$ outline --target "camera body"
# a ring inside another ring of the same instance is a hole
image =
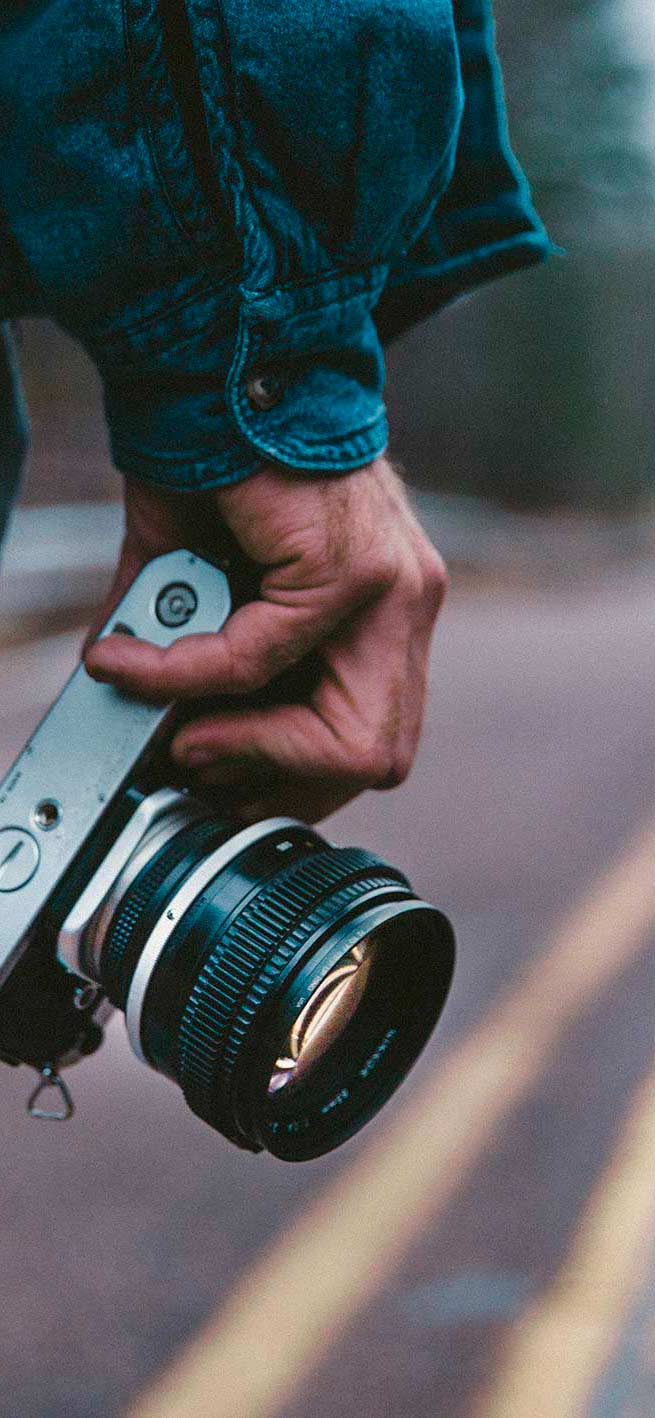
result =
[[[37,1067],[52,1067],[76,1054],[89,1052],[110,1009],[86,954],[96,921],[127,864],[164,818],[192,820],[197,813],[185,793],[164,787],[149,793],[133,786],[139,773],[146,784],[150,759],[165,737],[172,706],[153,705],[124,696],[111,686],[94,682],[80,665],[0,785],[0,1053],[13,1063],[2,1021],[8,982],[40,935],[47,935],[53,985],[60,1004],[40,1026],[30,1022],[27,1007],[10,1035],[15,1046],[22,1031],[21,1053]],[[189,552],[176,551],[160,557],[145,567],[100,635],[121,631],[166,648],[184,634],[220,631],[233,605],[225,572]],[[53,902],[76,862],[78,866],[79,896],[71,892],[71,909],[53,925]]]
[[[60,1070],[97,1049],[111,1008],[122,1008],[134,1053],[179,1083],[193,1111],[238,1145],[296,1160],[326,1151],[359,1129],[402,1079],[428,1036],[446,998],[453,967],[453,933],[444,915],[416,899],[402,874],[365,851],[337,849],[296,819],[278,818],[245,826],[228,812],[162,780],[175,708],[142,702],[91,679],[81,664],[0,785],[0,1059],[9,1064],[28,1063],[41,1074],[29,1110],[42,1118],[69,1116],[73,1105]],[[166,648],[188,633],[218,633],[232,610],[233,595],[226,571],[182,549],[157,558],[143,569],[101,633],[128,633]]]

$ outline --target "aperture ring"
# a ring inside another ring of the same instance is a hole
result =
[[[220,879],[223,872],[233,866],[243,854],[283,829],[285,833],[300,828],[307,834],[307,829],[295,819],[286,817],[266,819],[232,832],[219,846],[201,859],[168,901],[165,916],[159,918],[144,944],[130,983],[125,1012],[128,1035],[134,1052],[144,1063],[148,1060],[142,1048],[142,1019],[145,1003],[154,974],[180,927],[185,930],[184,918],[211,883]]]
[[[113,919],[101,952],[100,964],[103,986],[113,1004],[124,1009],[129,987],[131,957],[135,950],[139,950],[148,931],[147,913],[154,896],[170,875],[188,859],[189,871],[194,867],[197,853],[206,849],[208,843],[225,834],[225,827],[214,818],[207,818],[192,824],[182,824],[176,834],[143,869],[129,889]]]
[[[233,920],[217,942],[202,969],[183,1014],[180,1027],[177,1075],[188,1103],[196,1113],[243,1147],[245,1139],[235,1134],[230,1095],[231,1086],[253,1018],[274,989],[280,973],[313,934],[323,926],[327,927],[372,890],[396,887],[400,893],[411,890],[405,876],[369,853],[355,849],[327,850],[294,864],[288,871],[275,877]]]

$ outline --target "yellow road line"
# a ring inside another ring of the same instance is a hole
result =
[[[561,1033],[645,947],[647,932],[655,921],[655,825],[652,821],[555,932],[544,954],[530,965],[483,1022],[439,1064],[430,1077],[337,1179],[246,1273],[221,1309],[172,1367],[131,1411],[131,1418],[269,1418],[282,1412],[296,1389],[357,1312],[379,1292],[428,1222],[441,1214],[498,1129],[543,1072]]]
[[[655,1069],[640,1086],[624,1125],[616,1152],[586,1206],[567,1257],[551,1288],[516,1324],[509,1341],[500,1372],[475,1409],[477,1418],[584,1418],[594,1388],[618,1342],[628,1308],[646,1281],[652,1262],[652,1244],[655,1237]]]

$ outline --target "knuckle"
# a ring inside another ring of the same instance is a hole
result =
[[[182,640],[175,643],[163,651],[156,668],[156,679],[161,691],[175,695],[185,695],[195,689],[195,679],[192,663]]]
[[[397,559],[390,548],[379,547],[351,563],[348,572],[348,588],[352,596],[359,598],[374,598],[384,594],[395,582],[398,572]]]
[[[240,649],[233,648],[231,655],[229,673],[229,686],[240,693],[257,692],[263,690],[293,666],[301,656],[303,647],[289,643],[285,640],[272,640],[265,646]]]
[[[448,573],[442,557],[426,538],[421,544],[415,557],[407,562],[404,580],[405,590],[410,602],[420,609],[426,609],[431,618],[436,618],[448,587]]]
[[[397,786],[405,780],[411,766],[411,759],[407,760],[401,748],[379,739],[360,746],[355,767],[356,778],[362,787],[381,789]]]
[[[229,689],[239,693],[255,693],[264,689],[274,677],[275,672],[270,663],[265,662],[262,658],[244,655],[239,657],[233,656],[230,661],[229,668],[225,676],[225,682]]]
[[[233,671],[234,681],[240,690],[256,692],[264,689],[292,666],[298,658],[299,651],[285,641],[272,640],[264,647],[256,648],[234,657],[234,666]]]
[[[224,687],[227,692],[236,692],[260,687],[252,682],[251,677],[254,666],[244,647],[239,648],[229,637],[225,636],[217,642],[218,657],[215,672],[215,676],[218,689]]]
[[[403,563],[401,577],[401,584],[407,605],[422,609],[427,609],[432,616],[436,616],[445,595],[448,585],[448,574],[444,561],[427,537],[421,534],[420,540],[408,552]]]
[[[432,544],[428,543],[423,559],[423,579],[427,597],[436,602],[439,606],[448,588],[449,581],[448,572],[444,560]]]
[[[397,557],[391,548],[378,548],[377,554],[371,560],[368,570],[368,576],[369,582],[374,589],[383,592],[391,587],[397,579],[398,569]]]
[[[411,769],[413,761],[413,755],[403,751],[397,751],[392,755],[389,769],[385,778],[377,785],[382,789],[391,789],[399,786],[406,781]]]

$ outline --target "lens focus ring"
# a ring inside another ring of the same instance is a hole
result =
[[[373,890],[397,887],[399,894],[411,890],[404,876],[366,851],[328,849],[304,859],[274,879],[238,913],[216,943],[196,982],[181,1019],[178,1056],[178,1079],[193,1111],[233,1140],[237,1140],[230,1103],[230,1086],[255,1014],[270,995],[284,967],[312,935]]]
[[[191,871],[198,858],[218,839],[224,838],[227,834],[225,827],[214,819],[206,819],[199,822],[181,827],[176,835],[141,872],[130,888],[113,919],[102,949],[101,962],[103,985],[111,1001],[119,1008],[124,1008],[135,961],[151,925],[149,909],[161,888],[166,886],[165,895],[173,890],[180,872]]]

